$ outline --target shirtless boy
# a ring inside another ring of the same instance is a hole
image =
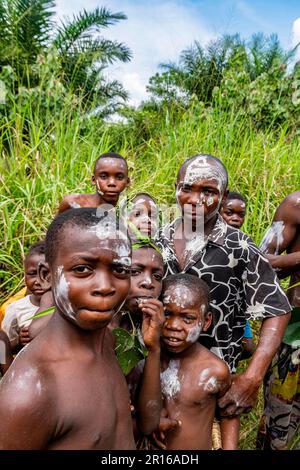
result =
[[[126,234],[115,228],[115,220],[109,216],[98,218],[95,209],[85,208],[65,211],[52,222],[46,236],[46,263],[41,266],[40,275],[45,289],[52,286],[56,309],[55,313],[45,328],[18,356],[0,383],[0,449],[135,449],[131,423],[129,395],[125,379],[116,360],[109,331],[107,326],[126,298],[130,285],[131,246]]]
[[[259,440],[264,440],[264,449],[283,450],[287,449],[300,426],[300,402],[299,395],[300,367],[298,361],[291,358],[297,355],[297,351],[290,346],[282,343],[273,361],[273,366],[265,377],[265,407],[264,414],[265,428],[259,436]],[[289,285],[294,287],[288,289],[287,295],[293,307],[300,307],[300,287],[299,283],[300,279],[300,190],[288,195],[280,204],[275,213],[272,224],[264,236],[260,247],[276,271],[279,278],[286,278],[290,276]],[[282,376],[280,372],[280,364],[286,366],[286,373]],[[300,318],[294,318],[295,313],[291,312],[293,320],[300,321]]]
[[[164,402],[164,406],[170,419],[181,421],[179,426],[166,433],[166,450],[172,450],[187,449],[210,450],[212,446],[212,427],[218,398],[224,395],[230,385],[230,373],[227,364],[208,350],[197,341],[202,330],[206,331],[211,322],[211,313],[209,309],[209,290],[205,282],[194,276],[183,274],[177,274],[166,277],[163,284],[163,301],[166,319],[162,333],[162,362],[161,383]]]
[[[125,158],[118,154],[109,152],[103,154],[95,161],[92,179],[92,183],[96,188],[96,194],[74,194],[65,196],[59,206],[59,213],[71,208],[88,207],[98,207],[103,204],[114,206],[117,205],[121,192],[128,186],[130,181],[128,177],[128,166]]]

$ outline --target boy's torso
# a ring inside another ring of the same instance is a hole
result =
[[[183,361],[179,357],[173,356],[168,365],[164,364],[163,371],[161,375],[162,389],[164,400],[164,406],[166,409],[169,417],[180,421],[181,425],[174,431],[167,433],[167,449],[211,449],[211,432],[215,411],[218,392],[221,386],[218,376],[218,365],[222,361],[198,344],[199,350],[197,356],[190,359],[187,356]]]
[[[41,376],[41,382],[50,390],[54,405],[52,418],[56,424],[49,433],[49,439],[45,449],[85,449],[89,450],[124,449],[135,449],[131,421],[129,397],[125,379],[116,361],[114,353],[109,343],[105,345],[103,357],[96,357],[91,354],[76,354],[76,349],[68,354],[64,348],[63,355],[50,340],[46,345],[41,336],[36,338],[32,352],[29,345],[24,358],[24,370],[36,363]]]

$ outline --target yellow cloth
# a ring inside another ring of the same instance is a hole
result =
[[[0,326],[2,323],[2,321],[4,317],[7,306],[16,301],[24,297],[26,293],[27,288],[26,286],[12,296],[5,302],[1,305],[0,310]]]

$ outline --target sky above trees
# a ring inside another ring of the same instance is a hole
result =
[[[71,16],[84,8],[88,10],[100,6],[105,6],[114,12],[121,11],[125,13],[128,19],[104,31],[105,37],[123,42],[130,48],[134,56],[130,63],[112,66],[107,70],[111,79],[119,79],[130,94],[130,102],[136,105],[146,97],[146,85],[150,76],[156,72],[160,63],[177,61],[182,50],[188,47],[196,40],[204,45],[211,40],[225,34],[240,33],[242,37],[246,38],[260,31],[267,35],[274,32],[278,34],[283,47],[287,49],[293,47],[300,39],[300,0],[263,0],[213,0],[104,0],[56,0],[58,17],[62,19],[66,16]]]

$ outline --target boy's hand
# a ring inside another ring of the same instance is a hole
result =
[[[149,351],[156,351],[160,350],[160,338],[162,327],[165,321],[163,304],[159,300],[151,298],[144,298],[139,301],[139,306],[143,315],[142,330],[142,334],[145,345]]]
[[[29,334],[29,327],[22,327],[22,328],[19,333],[19,344],[23,346],[27,344],[31,341],[31,338]]]
[[[179,426],[181,425],[181,422],[177,420],[166,417],[161,417],[160,419],[159,430],[155,432],[152,433],[152,439],[156,446],[160,449],[166,450],[166,433],[174,430]]]
[[[256,382],[255,383],[249,379],[243,374],[232,375],[232,382],[231,386],[224,396],[218,400],[218,404],[221,409],[221,416],[228,417],[242,414],[242,413],[250,411],[256,402],[260,384]]]

